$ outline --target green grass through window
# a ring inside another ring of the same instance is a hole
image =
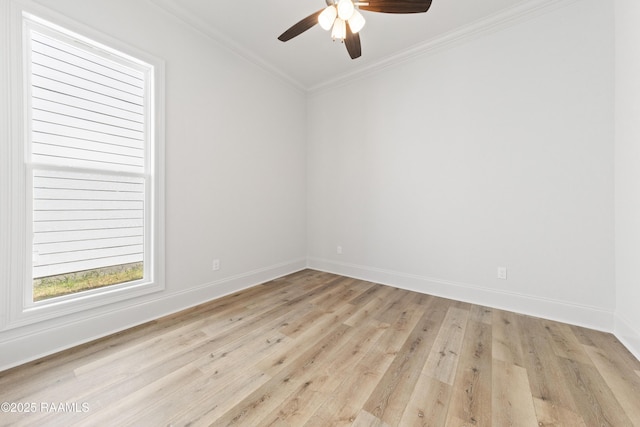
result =
[[[33,300],[38,301],[89,290],[136,280],[143,278],[143,263],[136,263],[77,272],[60,275],[34,279],[33,294]]]

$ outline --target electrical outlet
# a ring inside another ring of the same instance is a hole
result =
[[[212,263],[212,270],[215,271],[219,270],[220,268],[220,260],[218,259],[214,259]]]
[[[336,249],[337,254],[341,254],[343,253],[342,250],[342,246],[338,245]]]
[[[497,267],[497,278],[502,280],[506,280],[507,278],[507,268],[505,267]]]

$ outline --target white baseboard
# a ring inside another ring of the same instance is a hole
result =
[[[640,361],[640,331],[634,329],[628,321],[616,313],[615,318],[615,329],[614,334],[623,345]]]
[[[53,327],[40,327],[27,333],[11,331],[14,335],[0,342],[0,371],[8,369],[37,359],[150,321],[244,289],[249,288],[306,268],[306,258],[301,258],[208,283],[182,291],[170,293],[164,292],[155,297],[144,299],[142,302],[89,315],[80,320],[57,325]]]
[[[567,302],[510,292],[500,291],[465,283],[461,283],[400,272],[338,262],[317,258],[308,258],[308,267],[314,269],[400,288],[422,293],[519,313],[612,333],[614,324],[614,313],[599,308],[575,304]]]

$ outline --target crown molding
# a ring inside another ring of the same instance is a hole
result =
[[[301,92],[306,92],[308,88],[277,67],[262,58],[249,49],[245,48],[223,33],[214,28],[198,16],[190,12],[180,5],[174,0],[149,0],[149,2],[164,12],[179,20],[196,32],[217,44],[219,46],[226,49],[252,65],[256,66],[292,86]]]
[[[214,42],[219,46],[228,50],[244,60],[284,81],[303,93],[314,94],[353,82],[418,58],[438,52],[481,37],[487,34],[505,29],[581,0],[532,0],[524,2],[472,23],[448,32],[434,38],[410,47],[374,63],[310,86],[306,86],[292,77],[285,71],[280,69],[210,25],[198,16],[188,11],[175,0],[148,0],[154,5],[166,13],[181,21],[193,30]]]
[[[532,0],[514,6],[482,19],[443,34],[437,37],[415,45],[396,53],[370,65],[356,69],[346,74],[341,75],[307,88],[307,92],[311,94],[320,93],[326,90],[345,85],[418,58],[438,52],[479,38],[487,34],[493,33],[537,17],[581,0]]]

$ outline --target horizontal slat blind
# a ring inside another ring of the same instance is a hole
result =
[[[108,53],[99,54],[94,49],[31,29],[30,33],[31,59],[30,90],[31,156],[33,175],[33,279],[144,261],[145,233],[146,145],[145,100],[146,81],[144,72],[111,59]]]
[[[33,273],[36,278],[116,265],[143,261],[144,215],[144,177],[123,177],[39,169],[34,172],[34,199],[33,203],[34,259]]]
[[[143,173],[145,139],[144,98],[145,82],[143,73],[45,35],[32,31],[31,45],[32,160],[36,163]]]

